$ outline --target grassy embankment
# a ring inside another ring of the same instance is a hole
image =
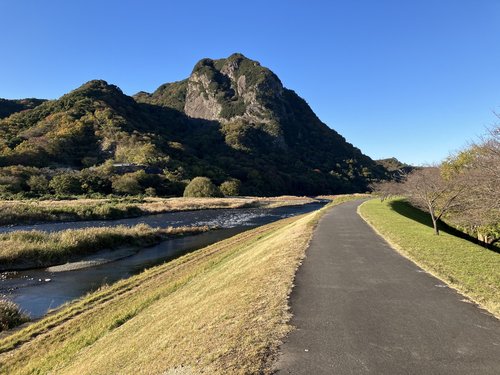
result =
[[[29,321],[29,317],[21,311],[18,306],[14,303],[6,299],[0,298],[0,332],[13,328],[28,321]]]
[[[304,254],[315,225],[321,214],[316,212],[275,222],[243,233],[139,274],[93,293],[12,334],[0,341],[0,373],[11,374],[44,373],[71,374],[196,374],[202,372],[213,374],[233,374],[270,373],[272,359],[281,340],[290,329],[289,324],[288,298],[296,270]],[[354,197],[338,197],[333,204],[352,199]]]
[[[225,198],[137,198],[103,199],[50,200],[6,200],[0,201],[0,225],[25,224],[50,221],[66,221],[115,219],[168,212],[207,209],[240,208],[256,207],[271,208],[280,206],[312,203],[313,199],[305,197],[282,196],[269,198],[251,197]]]
[[[362,217],[369,223],[400,252],[426,270],[442,280],[498,317],[500,317],[500,253],[495,252],[442,230],[439,236],[434,235],[429,215],[412,207],[400,199],[394,199],[381,202],[377,199],[366,202],[360,206],[359,211]]]
[[[74,229],[70,229],[57,232],[29,231],[17,231],[0,234],[0,271],[41,267],[45,267],[70,261],[83,256],[95,253],[101,250],[112,250],[123,247],[136,248],[151,246],[169,238],[185,235],[200,233],[210,229],[206,227],[153,228],[147,225],[140,224],[132,227],[121,226],[113,227]]]

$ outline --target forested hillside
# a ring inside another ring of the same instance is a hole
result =
[[[11,114],[25,110],[34,108],[39,105],[46,101],[42,99],[29,98],[25,99],[13,100],[4,99],[0,99],[0,119],[10,116]]]
[[[197,63],[188,79],[162,85],[153,93],[140,92],[133,97],[127,96],[117,87],[100,80],[91,81],[56,100],[37,102],[30,107],[4,110],[8,116],[0,121],[0,191],[5,194],[106,194],[111,193],[124,194],[179,195],[189,181],[198,176],[206,176],[218,185],[226,181],[236,181],[241,194],[264,195],[287,194],[313,194],[364,191],[370,182],[388,177],[387,170],[363,154],[340,135],[320,121],[305,101],[294,92],[284,87],[278,77],[268,69],[240,54],[218,60],[204,59]]]

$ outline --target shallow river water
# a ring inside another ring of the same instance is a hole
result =
[[[28,226],[0,227],[0,232],[16,230],[35,230],[54,231],[72,228],[125,225],[130,226],[143,223],[156,227],[181,226],[199,226],[203,225],[216,226],[222,229],[201,234],[165,241],[155,246],[144,249],[128,257],[98,266],[63,272],[50,272],[45,269],[38,269],[7,273],[0,273],[0,296],[4,296],[14,301],[34,319],[43,316],[46,312],[96,289],[105,284],[109,284],[121,279],[129,277],[140,272],[146,268],[157,265],[186,253],[203,247],[234,235],[250,228],[269,223],[276,220],[309,212],[319,209],[325,203],[312,203],[307,205],[282,207],[271,209],[262,209],[258,208],[206,210],[168,213],[111,221],[91,221],[56,223],[48,223]]]

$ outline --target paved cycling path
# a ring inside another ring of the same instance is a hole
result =
[[[500,374],[500,321],[473,305],[462,301],[463,297],[397,253],[358,216],[356,211],[360,201],[342,204],[330,210],[320,221],[303,264],[298,271],[291,299],[293,317],[291,322],[297,329],[286,338],[277,366],[278,374],[471,374]]]

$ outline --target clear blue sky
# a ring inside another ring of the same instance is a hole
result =
[[[100,78],[117,85],[127,94],[153,90],[162,83],[183,79],[189,75],[194,64],[203,57],[219,58],[240,52],[270,68],[282,79],[284,85],[305,98],[320,118],[372,158],[395,156],[403,161],[416,164],[441,160],[450,151],[458,149],[497,121],[493,111],[500,112],[500,0],[435,0],[249,1],[47,0],[0,0],[0,97],[9,98],[35,97],[56,98],[90,80]]]

